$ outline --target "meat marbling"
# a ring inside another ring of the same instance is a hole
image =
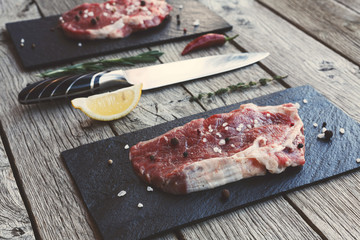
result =
[[[298,114],[296,106],[291,103],[281,105],[275,106],[257,106],[253,104],[244,104],[237,109],[228,113],[216,114],[206,119],[199,119],[193,120],[183,126],[177,127],[166,133],[153,139],[139,143],[131,147],[129,156],[135,171],[144,181],[151,185],[173,194],[183,194],[212,188],[253,176],[265,175],[267,171],[271,173],[280,173],[290,166],[304,165],[305,141],[303,123]]]
[[[60,25],[66,35],[72,38],[81,39],[124,38],[125,37],[138,30],[143,30],[157,26],[168,16],[172,8],[165,0],[112,0],[102,3],[84,3],[65,13],[60,18]]]

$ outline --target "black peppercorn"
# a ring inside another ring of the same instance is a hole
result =
[[[82,11],[81,9],[79,12],[79,13],[81,16],[83,12]]]
[[[299,147],[299,149],[304,147],[305,146],[301,143],[299,143],[297,147],[298,149]]]
[[[328,125],[326,124],[328,123],[324,122],[323,121],[322,128],[324,128]]]
[[[94,18],[92,18],[90,22],[91,22],[92,25],[96,25],[97,23],[96,19]]]
[[[229,199],[230,195],[230,191],[227,189],[223,189],[221,193],[221,200],[226,201]]]
[[[225,139],[226,144],[227,142],[228,144],[230,140],[227,136]]]
[[[76,15],[75,18],[76,21],[80,21],[80,16],[78,15]]]
[[[149,156],[149,157],[151,161],[154,161],[155,159],[156,158],[152,155]]]
[[[188,155],[188,153],[186,152],[183,153],[184,158],[186,158]]]
[[[141,6],[145,6],[146,4],[146,2],[145,1],[141,1],[140,4]]]
[[[333,132],[331,130],[327,130],[324,132],[324,136],[326,140],[330,140],[333,135]]]
[[[170,141],[171,146],[177,146],[179,144],[179,140],[176,138],[172,138]]]

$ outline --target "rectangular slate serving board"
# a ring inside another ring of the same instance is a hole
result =
[[[134,33],[127,37],[122,39],[80,40],[74,40],[69,38],[64,35],[61,29],[57,28],[59,16],[52,16],[39,19],[8,23],[5,25],[15,47],[17,53],[24,67],[29,69],[32,68],[48,66],[63,63],[70,63],[75,60],[137,48],[144,47],[148,47],[152,45],[180,40],[193,38],[199,35],[211,32],[222,32],[231,30],[232,26],[228,24],[225,20],[210,10],[202,4],[193,0],[167,0],[174,8],[169,17],[159,26],[145,31]],[[198,19],[201,24],[197,27],[193,27],[193,22]],[[24,47],[19,46],[22,38],[25,40]],[[180,16],[180,25],[178,25],[176,15]],[[185,27],[187,29],[187,33],[182,32]],[[79,42],[83,43],[81,47],[77,46]],[[179,8],[180,4],[184,7],[180,10]],[[31,46],[35,44],[35,49]]]
[[[234,210],[264,199],[359,168],[356,158],[360,157],[360,124],[353,120],[310,86],[303,86],[286,90],[251,100],[213,110],[165,123],[149,128],[103,140],[62,152],[61,155],[77,186],[90,213],[97,225],[104,239],[139,239],[151,236]],[[258,105],[276,105],[291,102],[297,102],[301,105],[299,113],[305,125],[306,151],[305,156],[306,162],[303,167],[290,168],[281,174],[277,175],[268,174],[264,176],[246,179],[213,189],[181,196],[164,193],[157,189],[152,192],[147,192],[146,186],[134,173],[128,157],[129,150],[124,148],[127,143],[130,147],[140,141],[153,138],[177,126],[183,125],[193,119],[210,116],[216,113],[228,112],[239,107],[243,103],[253,102]],[[327,129],[334,131],[334,136],[330,142],[322,141],[316,138],[323,122],[327,122]],[[230,199],[225,202],[220,200],[221,192],[225,188],[231,192]],[[123,197],[116,196],[122,189],[128,193]],[[344,134],[338,133],[341,127],[346,130]],[[141,209],[136,206],[139,202],[145,206]],[[108,159],[114,160],[112,166],[107,163]],[[303,103],[303,99],[308,99],[308,104]],[[318,123],[319,127],[314,127],[312,123]]]

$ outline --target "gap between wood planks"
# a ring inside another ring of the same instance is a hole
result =
[[[14,178],[18,187],[20,195],[26,209],[27,213],[29,217],[33,232],[36,239],[41,239],[40,236],[35,218],[35,216],[33,215],[30,203],[25,193],[25,192],[22,180],[20,179],[20,175],[15,163],[15,160],[11,150],[9,142],[5,132],[1,120],[0,123],[0,134],[6,154],[9,160],[10,166],[14,176]]]
[[[345,54],[341,51],[333,47],[329,44],[325,42],[309,31],[307,30],[299,24],[295,22],[288,18],[280,12],[273,8],[267,4],[261,1],[257,0],[254,0],[265,8],[272,12],[276,15],[288,22],[295,27],[306,34],[322,44],[344,58],[348,61],[352,63],[357,66],[360,66],[357,62],[350,58]],[[347,8],[357,13],[357,11],[355,11],[352,9],[348,7]],[[341,4],[337,1],[334,1],[339,4]]]
[[[358,14],[360,14],[360,12],[350,6],[346,4],[344,4],[344,2],[338,0],[334,0],[334,1],[348,9]]]
[[[286,195],[288,194],[284,194],[283,197],[290,205],[300,216],[319,236],[324,240],[328,240],[328,239],[324,234],[307,216],[291,199]]]

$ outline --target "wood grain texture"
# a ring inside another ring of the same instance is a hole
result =
[[[185,228],[182,232],[186,239],[226,239],[230,240],[245,239],[321,239],[304,221],[289,205],[281,196],[280,197],[256,204],[234,212]]]
[[[253,1],[204,1],[205,4],[223,16],[227,21],[239,24],[234,26],[234,30],[242,33],[241,38],[234,39],[248,51],[254,51],[260,48],[271,50],[271,56],[262,62],[272,71],[278,74],[286,74],[290,75],[285,81],[292,86],[310,84],[347,113],[360,122],[360,108],[358,99],[360,72],[358,67],[337,54],[276,15]],[[358,182],[359,173],[355,173],[300,191],[289,195],[299,209],[304,212],[307,219],[312,219],[316,227],[329,239],[348,238],[359,238],[360,234],[359,230],[356,226],[359,219],[359,208],[353,204],[346,205],[350,202],[357,202],[359,198],[359,192],[353,191],[343,191],[338,189],[353,189],[353,185]],[[346,219],[350,211],[352,219]],[[314,196],[315,191],[320,193]]]
[[[360,65],[360,44],[359,40],[360,34],[360,14],[333,0],[323,0],[314,2],[310,0],[294,1],[280,0],[259,0],[264,4],[272,9],[282,16],[298,26],[309,34],[320,40],[343,56]],[[360,5],[359,0],[357,5]]]
[[[359,14],[360,14],[360,4],[359,0],[334,0],[336,1],[341,4],[342,4],[350,9],[351,9]]]
[[[5,150],[3,143],[0,138],[0,191],[2,195],[0,199],[0,239],[35,239],[30,220],[21,197],[10,165],[9,160],[6,155]]]
[[[2,34],[0,34],[0,41],[4,40],[5,25],[5,23],[14,21],[27,20],[40,17],[39,12],[38,14],[37,8],[33,1],[29,0],[22,0],[14,1],[8,4],[8,0],[0,0],[0,32],[2,32]]]
[[[262,61],[265,66],[273,72],[279,75],[289,75],[285,80],[290,86],[296,86],[310,84],[322,94],[356,120],[360,121],[360,104],[358,100],[360,72],[359,66],[355,65],[314,39],[265,8],[258,3],[250,0],[244,1],[210,1],[202,0],[205,4],[222,16],[229,22],[235,23],[232,30],[241,33],[241,37],[234,39],[237,43],[248,51],[269,51],[271,55]]]
[[[21,196],[12,170],[7,156],[5,150],[2,140],[0,140],[0,190],[1,194],[0,203],[0,239],[35,239],[35,238],[30,219]],[[19,1],[7,3],[7,1],[0,1],[0,44],[6,40],[5,26],[5,22],[15,19],[30,19],[39,15],[35,6],[29,1]],[[0,111],[1,120],[3,119],[4,113]],[[0,55],[2,59],[2,54],[0,54]]]

